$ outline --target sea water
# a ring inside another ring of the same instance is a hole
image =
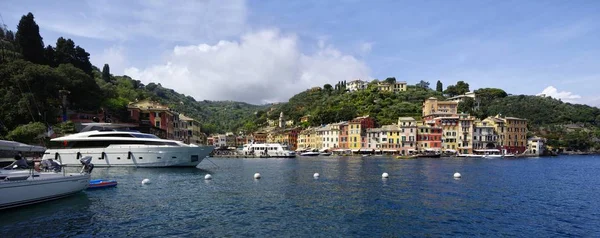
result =
[[[211,159],[216,165],[204,160],[201,164],[202,169],[188,168],[95,168],[92,178],[116,179],[119,184],[114,188],[86,191],[67,198],[30,206],[0,211],[0,237],[221,237],[225,236],[264,237],[334,237],[475,236],[479,237],[502,236],[535,237],[568,236],[600,236],[600,156],[562,156],[549,158],[497,159],[449,158],[403,160],[381,157],[299,157],[295,159]],[[463,174],[461,179],[452,178],[455,171]],[[152,183],[143,185],[141,181],[147,177]],[[212,174],[212,180],[203,180],[207,173]],[[261,179],[253,179],[256,172],[262,175]],[[381,179],[384,172],[389,173],[389,178]],[[316,180],[313,176],[314,172],[321,174]]]

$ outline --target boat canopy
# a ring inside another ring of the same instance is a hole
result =
[[[375,150],[373,149],[368,148],[364,149],[360,149],[360,151],[369,152]]]
[[[425,151],[438,151],[439,149],[430,148],[426,148]]]
[[[343,152],[348,151],[350,150],[344,149],[336,149],[332,151],[337,152]]]
[[[0,140],[0,150],[7,151],[11,151],[32,152],[45,152],[47,148],[40,146],[35,146],[17,142],[12,141]]]
[[[445,149],[446,152],[456,153],[458,151],[451,149]]]

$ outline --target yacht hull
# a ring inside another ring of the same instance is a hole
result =
[[[72,195],[85,189],[89,186],[90,174],[68,174],[64,177],[62,173],[50,174],[45,173],[38,177],[33,178],[29,177],[28,179],[20,181],[0,181],[0,209],[4,209],[38,203],[53,200]]]
[[[53,159],[57,160],[66,166],[80,166],[79,158],[92,155],[94,166],[99,167],[195,167],[206,157],[212,152],[213,146],[181,147],[174,147],[164,146],[160,147],[130,146],[113,146],[106,148],[58,149],[50,149],[45,152],[44,159]]]

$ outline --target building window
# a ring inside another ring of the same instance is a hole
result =
[[[156,121],[155,123],[155,127],[156,127],[160,128],[161,124],[160,125],[160,121]]]

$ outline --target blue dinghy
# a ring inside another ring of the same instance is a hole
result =
[[[95,180],[90,180],[90,182],[88,188],[89,189],[93,189],[104,188],[113,187],[117,186],[117,181],[113,180],[97,179]]]

